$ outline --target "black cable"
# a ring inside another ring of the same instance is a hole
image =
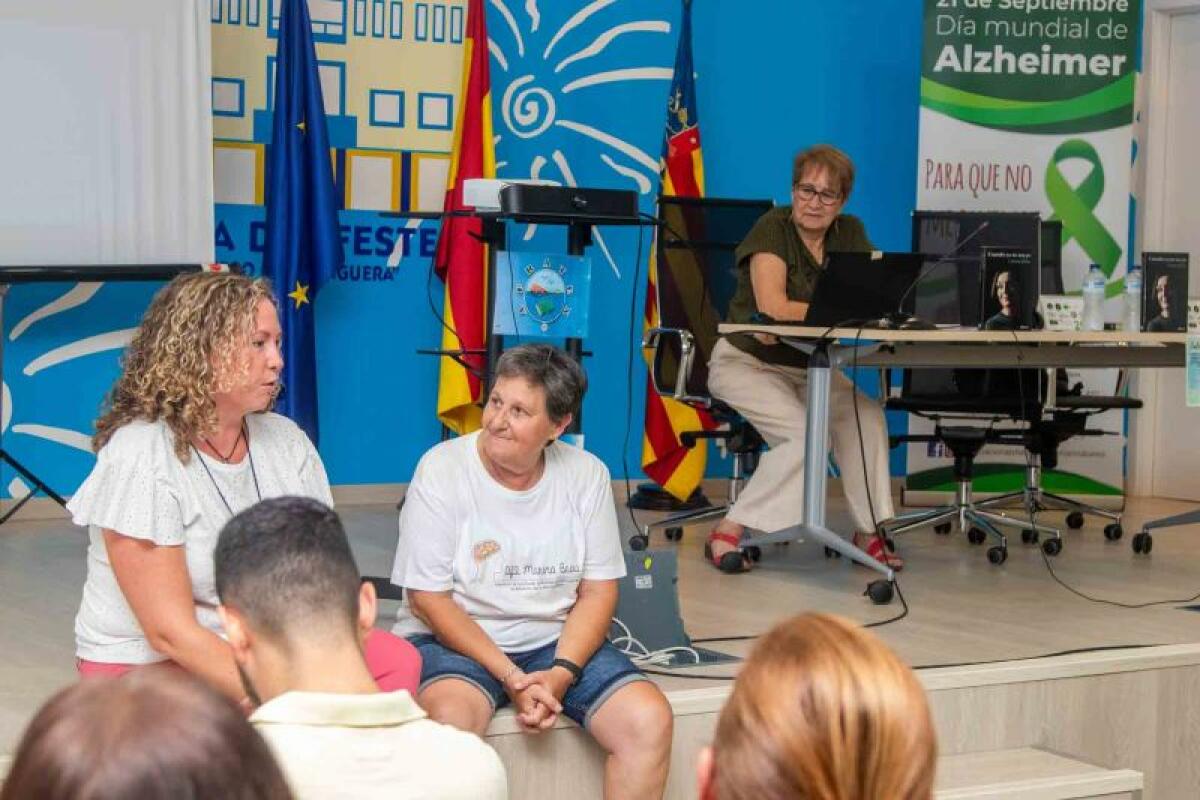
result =
[[[763,632],[758,634],[729,636],[721,637],[710,637],[690,640],[692,644],[698,644],[722,642],[742,641],[753,640],[765,635]]]
[[[428,268],[426,282],[426,298],[433,315],[443,329],[450,332],[458,342],[460,351],[466,350],[464,344],[454,327],[450,325],[436,307],[432,294],[432,281],[436,268],[436,254],[428,260]],[[469,355],[465,352],[461,352],[458,356],[446,355],[479,380],[486,383],[486,375],[463,360],[463,356]],[[462,213],[450,213],[437,216],[470,216]],[[421,215],[421,219],[432,218],[428,215]]]
[[[964,662],[953,662],[916,665],[910,666],[913,671],[981,666],[996,664],[1030,661],[1065,656],[1130,649],[1141,649],[1164,646],[1170,646],[1166,643],[1141,643],[1139,644],[1107,645],[1070,649],[1014,658],[1006,658]],[[642,668],[643,673],[675,678],[716,681],[737,681],[737,675],[700,675]],[[712,640],[693,640],[693,644]]]
[[[909,607],[900,588],[897,570],[888,563],[889,550],[887,544],[887,539],[880,527],[879,521],[876,516],[873,499],[870,488],[870,479],[867,463],[859,407],[859,392],[857,387],[858,367],[858,354],[863,327],[857,329],[852,352],[852,402],[857,431],[863,477],[874,534],[880,546],[880,552],[891,572],[890,581],[902,607],[900,613],[888,619],[864,625],[865,628],[878,627],[900,621],[908,615]]]
[[[1140,649],[1152,647],[1166,646],[1166,644],[1151,643],[1152,644],[1101,645],[1091,647],[1077,648],[1023,657],[967,662],[957,662],[926,664],[911,667],[915,670],[925,670],[949,668],[980,666],[992,664],[1027,661],[1072,655],[1127,649]]]
[[[1200,592],[1190,597],[1174,599],[1169,599],[1139,603],[1125,603],[1092,596],[1085,593],[1071,586],[1058,576],[1044,551],[1040,554],[1048,571],[1055,582],[1070,592],[1090,602],[1127,609],[1138,609],[1162,605],[1172,605],[1192,602],[1200,599]]]
[[[632,424],[633,386],[633,365],[635,349],[640,352],[641,348],[634,347],[636,333],[638,288],[640,284],[640,271],[643,246],[643,226],[639,225],[637,250],[630,303],[630,313],[627,360],[626,399],[625,427],[622,442],[622,463],[626,493],[625,507],[633,524],[636,536],[641,534],[641,529],[633,509],[629,502],[633,497],[628,460],[628,447]]]
[[[1073,587],[1061,578],[1056,572],[1046,552],[1043,548],[1040,553],[1044,564],[1051,578],[1059,585],[1071,593],[1090,602],[1127,609],[1138,609],[1162,605],[1173,605],[1193,602],[1200,599],[1200,591],[1190,597],[1150,601],[1139,603],[1126,603],[1093,596]],[[1022,413],[1025,409],[1025,401],[1023,389],[1024,383],[1022,376],[1018,373],[1018,389]],[[1026,466],[1032,466],[1032,454],[1026,449]],[[1022,342],[1014,329],[1011,333],[1015,343],[1019,346]],[[1019,367],[1023,360],[1019,348],[1016,360]],[[1030,520],[1031,525],[1035,523],[1034,515],[1030,513]]]
[[[505,254],[510,277],[509,308],[512,321],[513,335],[518,345],[522,342],[520,337],[515,302],[515,293],[517,277],[513,264],[512,252],[510,248],[506,247]],[[528,315],[528,297],[525,297],[526,311]],[[495,335],[492,331],[488,331],[487,336]]]

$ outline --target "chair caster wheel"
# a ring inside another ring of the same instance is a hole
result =
[[[1037,544],[1039,540],[1039,534],[1037,530],[1031,528],[1021,530],[1021,539],[1024,544]]]
[[[948,535],[951,531],[952,527],[951,523],[945,522],[947,523],[940,523],[934,526],[935,533],[939,535]]]
[[[1111,523],[1106,525],[1103,531],[1106,540],[1111,541],[1117,541],[1121,539],[1123,535],[1123,529],[1120,523]]]
[[[1083,527],[1085,519],[1081,511],[1071,511],[1066,517],[1066,523],[1069,528],[1074,529],[1079,529]]]
[[[827,559],[834,558],[840,558],[842,553],[830,547],[826,546],[824,549],[824,554]]]
[[[630,538],[629,543],[630,550],[635,551],[643,551],[648,547],[649,541],[647,536],[642,534],[636,534]]]
[[[1051,557],[1056,556],[1062,551],[1062,543],[1060,539],[1056,538],[1050,538],[1042,543],[1042,550],[1046,555]]]
[[[1006,561],[1008,553],[1007,552],[1007,548],[1000,546],[993,546],[987,550],[987,557],[990,563],[994,565],[1001,565]]]
[[[664,532],[665,538],[669,541],[681,541],[683,534],[683,527],[667,527]]]
[[[752,545],[741,548],[742,551],[751,562],[756,563],[760,561],[762,557],[762,552],[760,547]]]
[[[1135,554],[1143,554],[1147,555],[1151,552],[1153,545],[1153,539],[1151,534],[1146,531],[1142,531],[1134,536],[1132,540],[1132,548]]]
[[[981,545],[986,539],[986,532],[977,527],[973,527],[968,530],[967,537],[969,542],[974,545]]]
[[[864,593],[875,605],[884,605],[888,604],[892,601],[894,594],[893,584],[887,580],[878,580],[870,583]]]

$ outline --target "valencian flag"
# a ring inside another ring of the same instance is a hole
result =
[[[314,298],[322,284],[341,266],[343,257],[337,213],[339,206],[333,177],[323,101],[308,9],[306,0],[282,0],[278,34],[272,136],[266,163],[266,216],[263,273],[273,283],[283,336],[283,391],[276,409],[293,420],[316,442],[318,437],[317,392],[315,364]]]
[[[693,449],[682,446],[679,436],[680,432],[715,428],[716,424],[708,414],[682,403],[659,396],[648,380],[642,458],[643,472],[678,500],[686,500],[698,486],[704,475],[707,454],[705,442],[701,441]],[[669,100],[661,169],[662,195],[697,197],[703,196],[703,176],[691,47],[691,0],[684,0],[679,39]],[[645,329],[658,326],[657,284],[658,268],[655,246],[651,251],[648,288],[645,309]]]
[[[487,282],[487,249],[478,238],[483,229],[478,217],[448,216],[443,219],[435,256],[435,268],[445,284],[442,350],[463,352],[461,359],[467,366],[448,357],[441,358],[437,404],[438,417],[445,426],[462,435],[480,427],[481,411],[482,373],[485,366]],[[462,81],[444,209],[447,214],[464,210],[462,188],[466,179],[496,177],[486,25],[483,0],[469,0],[467,8],[467,32],[464,45]]]

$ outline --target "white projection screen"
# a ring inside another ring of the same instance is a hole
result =
[[[1,0],[0,5],[0,265],[79,265],[208,262],[213,261],[213,225],[210,0]]]

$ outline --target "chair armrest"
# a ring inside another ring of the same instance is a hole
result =
[[[691,332],[684,329],[675,328],[655,327],[646,331],[641,346],[652,351],[650,375],[656,392],[660,395],[682,402],[706,406],[710,404],[710,398],[690,396],[687,390],[687,380],[690,375],[696,351],[695,339]],[[679,363],[673,387],[665,387],[660,384],[656,367],[659,349],[663,340],[669,338],[677,339],[679,344]]]

